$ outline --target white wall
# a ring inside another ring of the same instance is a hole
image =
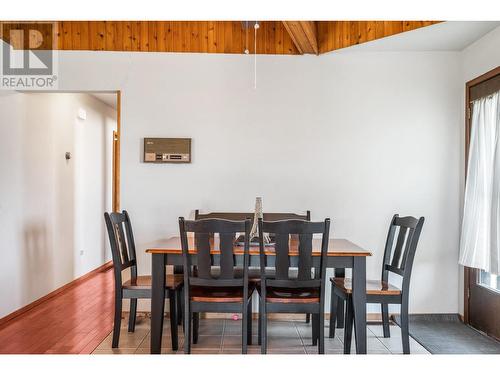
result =
[[[106,252],[102,213],[110,204],[110,198],[111,132],[116,126],[116,111],[86,94],[48,94],[10,93],[3,92],[0,96],[0,237],[1,244],[0,281],[0,318],[28,304],[100,265],[111,258]],[[87,111],[87,121],[77,120],[77,112],[80,107]],[[65,160],[65,151],[73,153],[70,161]]]
[[[413,275],[410,307],[412,312],[458,312],[458,251],[460,160],[460,136],[462,128],[460,54],[455,52],[407,52],[333,53],[319,57],[258,56],[258,89],[253,89],[253,58],[237,55],[88,52],[64,52],[60,53],[60,88],[64,90],[122,90],[122,206],[132,215],[141,273],[150,272],[150,257],[143,252],[151,242],[177,234],[177,216],[190,216],[193,209],[212,210],[252,210],[255,196],[263,196],[265,211],[298,211],[310,209],[314,220],[332,217],[334,237],[345,237],[373,251],[374,256],[368,260],[368,277],[379,278],[383,248],[388,223],[394,212],[426,217]],[[186,165],[154,165],[142,163],[142,142],[144,137],[193,137],[193,163]]]
[[[74,176],[75,196],[75,213],[74,217],[75,233],[75,276],[80,276],[98,267],[111,258],[109,244],[103,218],[104,211],[112,211],[112,158],[113,130],[116,130],[116,110],[88,95],[80,95],[81,101],[78,106],[86,111],[86,120],[76,118],[74,138],[75,172]]]
[[[500,26],[493,30],[466,48],[461,52],[462,70],[461,90],[462,96],[462,117],[465,113],[465,84],[469,81],[499,66],[500,66]],[[464,290],[463,267],[460,267],[459,280],[459,312],[463,315],[464,305]],[[465,129],[464,116],[462,122],[464,124],[461,128],[461,166],[465,165]],[[462,218],[463,202],[465,179],[465,167],[462,167],[461,171],[460,218]]]

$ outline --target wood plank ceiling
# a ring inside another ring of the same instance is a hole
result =
[[[241,54],[247,49],[252,55],[255,51],[259,54],[284,54],[288,55],[307,54],[320,54],[431,25],[439,21],[262,21],[254,39],[254,22],[228,21],[59,21],[57,25],[56,45],[58,49],[63,50],[179,52],[216,53],[230,53]]]

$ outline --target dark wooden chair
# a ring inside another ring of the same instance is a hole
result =
[[[254,212],[220,212],[200,213],[197,208],[195,211],[195,220],[210,218],[214,218],[232,220],[242,220],[251,219],[253,222]],[[308,209],[305,214],[272,212],[263,213],[263,220],[266,221],[294,220],[302,220],[311,221],[311,213]],[[260,282],[260,267],[249,267],[249,279],[253,285]],[[306,314],[306,323],[310,323],[310,314]],[[269,272],[274,272],[271,270],[266,270]],[[260,343],[260,334],[259,336],[259,345]]]
[[[233,221],[221,219],[204,219],[192,221],[188,221],[181,217],[179,223],[182,249],[183,253],[184,283],[184,313],[185,353],[190,353],[191,343],[191,321],[194,313],[210,312],[242,313],[242,353],[247,354],[247,347],[251,342],[251,298],[253,289],[249,288],[248,274],[249,258],[249,235],[251,228],[251,220]],[[237,272],[236,261],[234,250],[237,233],[245,233],[243,261],[242,272]],[[194,233],[195,246],[197,251],[197,258],[196,267],[192,267],[191,262],[187,233]],[[197,321],[193,320],[193,343],[197,335]],[[214,247],[218,247],[221,254],[215,258],[211,252]],[[219,233],[218,238],[213,235]],[[218,264],[215,259],[219,259]]]
[[[412,269],[415,253],[424,221],[424,216],[417,219],[411,216],[400,217],[396,213],[391,221],[386,242],[383,261],[381,280],[366,280],[367,303],[377,303],[381,304],[383,330],[384,337],[390,337],[388,304],[401,304],[401,325],[403,354],[410,354],[409,339],[408,314],[409,290]],[[340,300],[346,300],[346,310],[344,336],[344,353],[349,354],[351,349],[352,331],[354,322],[353,315],[353,309],[351,297],[352,293],[352,280],[345,278],[331,278],[332,285],[330,315],[329,337],[333,338],[335,334],[335,325],[337,306]],[[388,283],[389,273],[393,273],[402,277],[402,285],[401,289]],[[396,232],[398,232],[396,243],[394,247]]]
[[[258,289],[260,294],[259,315],[262,336],[261,341],[261,353],[265,354],[267,350],[267,313],[300,313],[313,314],[313,330],[318,332],[318,350],[319,354],[324,354],[324,313],[326,262],[328,247],[330,220],[326,219],[322,222],[314,222],[299,220],[289,220],[270,222],[259,219],[260,255],[261,281]],[[275,237],[274,255],[275,259],[275,275],[269,276],[266,272],[267,250],[264,244],[263,233],[273,233]],[[313,265],[312,242],[314,234],[322,234],[321,254],[319,271],[312,276]],[[296,241],[298,250],[298,277],[290,277],[290,270],[292,262],[289,253],[289,246],[292,241]]]
[[[254,212],[220,212],[200,213],[197,208],[195,211],[195,220],[211,218],[231,220],[239,221],[248,219],[253,220]],[[288,213],[263,213],[263,219],[266,221],[291,220],[293,219],[310,221],[310,211],[307,211],[306,214]]]
[[[150,275],[142,276],[137,276],[137,264],[134,239],[130,219],[126,210],[121,213],[105,213],[104,216],[110,243],[114,270],[115,288],[115,308],[112,347],[117,348],[119,343],[120,329],[122,313],[122,299],[130,299],[130,311],[128,329],[129,332],[134,332],[135,328],[137,308],[137,299],[151,299],[151,287],[152,281]],[[178,350],[178,345],[176,303],[178,297],[180,297],[180,291],[183,285],[183,279],[182,275],[167,275],[166,282],[166,298],[168,298],[170,303],[170,315],[172,346],[172,350]],[[131,278],[122,283],[122,271],[130,269]]]

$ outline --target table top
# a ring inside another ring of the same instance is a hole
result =
[[[329,257],[356,256],[372,256],[371,252],[366,250],[346,239],[329,239],[328,254]],[[178,255],[182,254],[181,242],[179,236],[175,236],[159,242],[146,250],[146,253],[157,254],[167,254]],[[313,256],[321,256],[321,239],[312,239]],[[298,241],[291,238],[289,246],[289,256],[298,256]],[[220,254],[218,237],[216,236],[213,241],[211,253],[215,255]],[[189,254],[196,254],[193,235],[188,237]],[[259,255],[259,246],[250,246],[250,255]],[[234,246],[234,254],[243,254],[243,246]],[[265,251],[267,255],[274,255],[274,246],[267,246]]]

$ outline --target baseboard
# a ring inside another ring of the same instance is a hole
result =
[[[4,325],[13,319],[24,313],[25,313],[44,302],[60,294],[61,293],[77,286],[98,273],[105,271],[113,267],[112,260],[103,265],[76,279],[62,286],[50,293],[13,312],[9,314],[4,317],[0,318],[0,328],[3,328]]]
[[[272,314],[268,314],[268,319],[278,321],[305,321],[305,314],[289,314],[283,313],[279,314],[270,313]],[[201,319],[232,319],[234,314],[228,313],[201,313],[200,316]],[[367,323],[382,323],[382,318],[380,313],[367,313]],[[151,313],[146,311],[138,312],[138,316],[145,318],[150,318]],[[252,315],[252,319],[257,321],[258,317],[258,313],[254,312]],[[325,313],[325,320],[328,320],[330,317],[330,313]],[[169,318],[169,313],[165,312],[165,317]],[[129,313],[125,313],[123,317],[127,317]],[[237,314],[239,319],[241,318],[241,314]]]

